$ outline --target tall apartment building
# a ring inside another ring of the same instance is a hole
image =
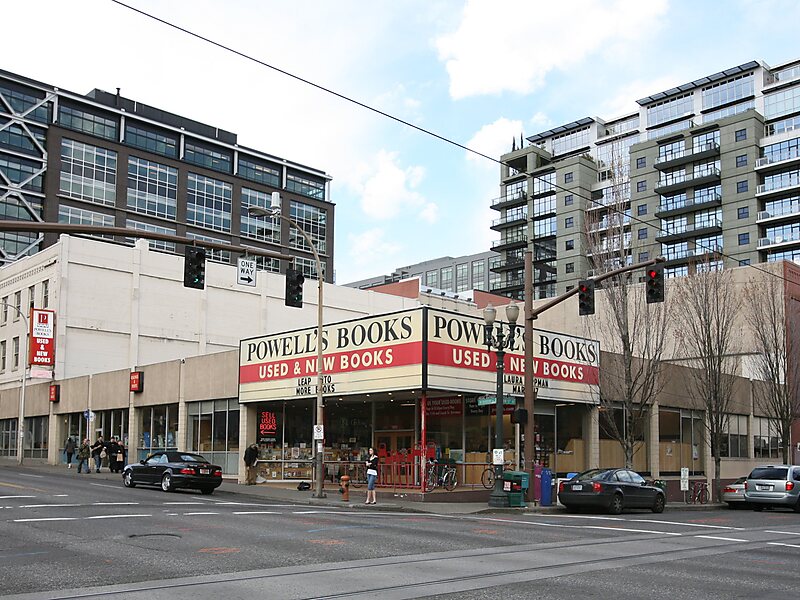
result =
[[[500,276],[492,270],[502,257],[496,252],[490,251],[477,254],[455,257],[448,256],[432,259],[418,263],[397,268],[389,275],[377,276],[344,285],[351,287],[364,289],[396,282],[419,276],[421,285],[434,291],[458,294],[465,298],[465,293],[476,289],[487,291],[500,280]]]
[[[323,261],[324,279],[332,282],[334,205],[329,201],[329,176],[320,170],[238,145],[237,135],[121,96],[96,89],[84,96],[0,70],[0,220],[39,221],[121,227],[278,251],[296,257],[296,264],[309,276],[316,277],[316,261],[303,236],[290,232],[288,223],[249,217],[248,206],[269,207],[271,191],[280,191],[283,214],[290,216],[311,236]],[[56,243],[57,234],[2,232],[0,236],[0,264],[7,264]],[[150,241],[152,249],[181,254],[184,249],[172,242]],[[272,272],[283,271],[277,259],[258,257],[259,267]],[[228,251],[209,250],[209,260],[226,263],[236,259]]]
[[[492,200],[492,207],[501,214],[490,226],[501,235],[491,248],[504,256],[494,269],[500,276],[491,291],[521,299],[523,291],[523,252],[530,247],[534,257],[534,298],[546,298],[565,292],[588,274],[664,255],[667,276],[683,276],[696,260],[711,267],[744,265],[786,259],[800,261],[800,59],[774,67],[755,60],[638,100],[639,111],[611,120],[583,118],[527,138],[530,145],[502,156],[500,197]]]

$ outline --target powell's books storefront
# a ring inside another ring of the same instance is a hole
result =
[[[327,479],[334,480],[353,463],[361,463],[370,445],[376,448],[383,465],[380,484],[411,488],[419,484],[419,463],[425,454],[459,462],[459,482],[477,484],[494,442],[494,397],[496,393],[496,356],[483,345],[483,322],[479,318],[421,306],[411,310],[327,325],[323,330],[324,459]],[[266,480],[311,479],[317,376],[316,327],[244,340],[240,343],[239,376],[239,399],[244,416],[243,433],[260,444],[259,474]],[[536,405],[536,451],[540,462],[560,472],[576,471],[587,467],[589,451],[585,439],[597,434],[596,421],[599,345],[596,341],[536,330],[533,367],[538,389]],[[503,432],[507,461],[517,462],[520,428],[510,422],[515,403],[523,403],[523,352],[521,331],[514,350],[506,352],[504,381],[505,411]]]

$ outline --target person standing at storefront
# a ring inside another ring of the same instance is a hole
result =
[[[106,451],[108,459],[108,463],[110,472],[115,473],[120,471],[122,467],[118,467],[118,463],[117,458],[120,448],[116,437],[112,437],[106,446]]]
[[[105,456],[105,445],[102,434],[97,439],[95,443],[91,447],[91,454],[95,464],[95,468],[97,473],[99,473],[101,468],[102,460]]]
[[[76,449],[76,441],[69,435],[65,443],[65,449],[66,461],[69,469],[71,467],[71,462]]]
[[[368,487],[367,488],[367,496],[365,504],[376,504],[376,494],[375,487],[378,474],[378,465],[379,459],[372,447],[370,447],[368,458],[366,462]]]
[[[81,445],[79,446],[77,454],[78,461],[77,472],[79,475],[84,465],[86,466],[86,473],[91,473],[91,467],[89,463],[91,451],[90,442],[89,438],[85,438]]]
[[[243,458],[246,468],[246,485],[254,485],[256,482],[256,467],[258,459],[259,450],[257,444],[253,443],[245,450]]]

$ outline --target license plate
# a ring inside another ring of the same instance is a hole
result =
[[[582,485],[580,484],[573,484],[572,486],[572,490],[575,491],[581,491],[582,489]]]
[[[208,469],[200,469],[200,474],[203,475],[208,475],[210,472],[210,470]]]
[[[773,486],[767,485],[758,485],[757,483],[756,488],[756,490],[759,491],[771,491],[772,487]]]

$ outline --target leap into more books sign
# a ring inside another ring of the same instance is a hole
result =
[[[33,308],[30,313],[29,350],[29,366],[54,366],[55,360],[55,312],[51,310]]]

